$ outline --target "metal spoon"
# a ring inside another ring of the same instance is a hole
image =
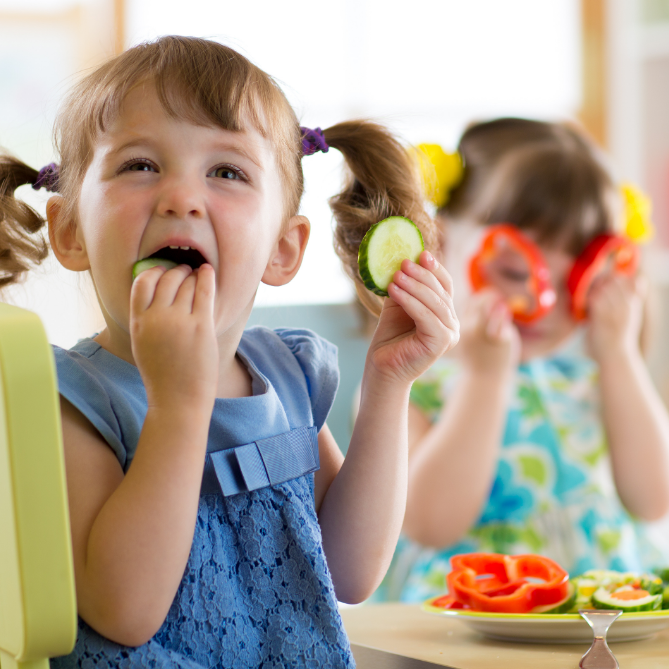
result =
[[[592,645],[589,649],[583,656],[579,664],[580,669],[619,669],[619,665],[615,657],[606,642],[606,635],[608,630],[611,625],[623,612],[619,610],[579,610],[579,614],[583,617],[593,630],[594,638]]]

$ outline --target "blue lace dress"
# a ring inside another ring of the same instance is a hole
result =
[[[121,646],[99,635],[81,619],[75,650],[69,655],[51,660],[51,668],[144,668],[345,667],[355,666],[337,606],[314,505],[313,473],[318,467],[317,435],[330,409],[338,382],[335,347],[308,331],[253,328],[244,333],[237,352],[252,376],[253,396],[216,400],[211,423],[199,508],[192,547],[182,580],[163,626],[149,642],[137,648]],[[61,394],[86,416],[113,450],[125,471],[130,467],[147,408],[145,391],[137,368],[106,351],[89,338],[68,351],[54,347]]]

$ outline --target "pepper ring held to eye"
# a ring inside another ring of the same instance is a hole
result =
[[[515,321],[524,324],[534,322],[547,314],[556,302],[556,294],[551,284],[549,269],[538,246],[519,231],[515,226],[508,224],[499,224],[490,227],[482,242],[480,249],[472,258],[469,265],[469,278],[474,291],[478,291],[485,287],[492,286],[502,290]]]
[[[483,239],[480,248],[470,261],[469,272],[470,283],[475,292],[485,287],[495,287],[503,294],[515,321],[521,324],[533,323],[546,315],[555,305],[556,293],[552,285],[550,272],[539,246],[511,224],[498,224],[490,227]],[[574,319],[578,322],[587,318],[587,305],[590,289],[598,277],[611,273],[623,276],[635,276],[638,266],[638,247],[628,237],[612,234],[603,234],[595,237],[575,261],[568,275],[567,286],[571,301],[571,312]]]

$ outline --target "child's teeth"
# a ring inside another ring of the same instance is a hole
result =
[[[188,246],[181,246],[180,248],[183,250],[190,250],[190,247]]]
[[[172,249],[177,249],[180,247],[176,246],[171,246],[170,244],[169,248]]]

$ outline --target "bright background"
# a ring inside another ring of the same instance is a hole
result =
[[[123,31],[126,47],[165,34],[200,35],[233,46],[278,80],[305,125],[325,127],[351,117],[372,117],[388,124],[411,143],[426,141],[453,147],[468,121],[508,114],[553,119],[573,117],[581,104],[579,0],[415,0],[409,5],[398,0],[345,0],[321,2],[302,0],[231,2],[223,0],[191,0],[187,3],[155,0],[125,0]],[[53,160],[50,139],[51,125],[60,98],[80,73],[114,51],[114,3],[109,0],[0,0],[0,144],[37,168]],[[306,191],[301,210],[312,222],[312,236],[302,269],[293,283],[281,288],[260,287],[258,305],[348,302],[354,293],[332,249],[331,216],[326,199],[336,193],[342,179],[341,158],[334,151],[305,159]],[[40,312],[53,342],[67,347],[99,325],[95,302],[85,277],[74,277],[51,260],[23,286],[11,291],[11,299]],[[24,197],[43,210],[47,196],[24,187]]]

